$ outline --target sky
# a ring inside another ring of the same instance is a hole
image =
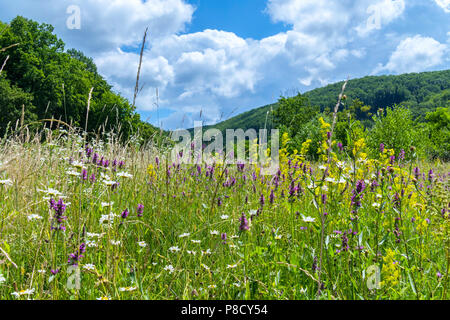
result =
[[[275,102],[281,96],[292,95],[346,79],[373,75],[396,74],[450,69],[450,0],[145,0],[1,0],[0,20],[8,22],[18,15],[54,25],[56,34],[66,42],[66,49],[75,48],[93,58],[101,75],[113,86],[114,90],[132,101],[139,61],[139,52],[145,27],[150,28],[142,66],[140,83],[143,87],[135,104],[142,119],[165,129],[188,128],[196,121],[212,124],[257,107]]]

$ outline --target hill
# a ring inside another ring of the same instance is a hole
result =
[[[355,99],[361,100],[365,105],[370,106],[370,114],[375,114],[377,109],[390,107],[396,104],[408,106],[411,110],[415,118],[423,120],[427,112],[432,111],[439,107],[445,107],[450,106],[450,70],[382,76],[368,76],[363,78],[349,80],[345,94],[347,95],[349,105]],[[205,128],[216,128],[220,130],[241,128],[245,130],[252,128],[257,129],[265,127],[267,117],[267,128],[271,129],[273,122],[272,111],[277,108],[277,103],[257,108],[241,114],[219,123]],[[334,108],[343,84],[343,81],[309,91],[304,94],[313,106],[319,106],[322,111]]]

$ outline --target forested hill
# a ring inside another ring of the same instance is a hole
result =
[[[375,114],[377,109],[400,105],[408,106],[416,118],[423,119],[427,112],[433,111],[438,107],[450,107],[450,70],[383,76],[368,76],[363,78],[349,80],[345,94],[348,98],[346,104],[350,105],[354,99],[360,99],[364,105],[371,107],[367,114]],[[210,127],[218,128],[220,130],[241,128],[245,130],[252,128],[271,128],[273,124],[272,110],[278,108],[276,103],[246,112]],[[342,89],[343,81],[312,90],[303,94],[309,101],[312,106],[318,106],[322,111],[328,108],[333,109],[337,101],[338,96]]]
[[[81,52],[74,49],[65,50],[65,43],[53,33],[53,26],[46,24],[41,24],[19,16],[12,20],[9,26],[4,23],[0,22],[0,68],[4,63],[4,68],[0,76],[0,134],[4,134],[7,127],[14,127],[18,119],[22,119],[25,124],[52,118],[60,120],[78,127],[84,128],[86,123],[87,103],[90,90],[93,89],[88,118],[88,132],[96,132],[101,128],[107,131],[120,129],[121,136],[125,139],[138,131],[144,138],[149,137],[155,132],[155,128],[148,124],[141,121],[139,116],[127,99],[112,91],[112,87],[100,76],[92,59],[87,57]],[[24,113],[22,118],[22,109]]]

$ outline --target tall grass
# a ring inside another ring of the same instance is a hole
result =
[[[296,154],[287,154],[288,136],[283,136],[280,169],[274,176],[262,176],[257,165],[226,166],[219,160],[212,166],[202,164],[182,165],[169,161],[168,152],[151,144],[141,147],[132,140],[123,144],[113,132],[104,140],[96,139],[86,145],[85,137],[74,129],[52,131],[48,129],[33,133],[25,129],[2,140],[0,148],[0,299],[336,299],[447,299],[449,258],[448,165],[435,166],[430,173],[431,164],[403,161],[397,151],[383,150],[377,159],[366,159],[363,140],[357,143],[354,150],[338,151],[332,140],[327,166],[305,160],[308,144]],[[73,287],[76,266],[80,272],[80,288]],[[51,200],[67,206],[58,219],[56,206]],[[380,271],[380,283],[374,281],[376,266]],[[327,141],[327,124],[323,123],[324,143]]]

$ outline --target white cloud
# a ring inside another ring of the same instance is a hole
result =
[[[17,0],[15,1],[2,1],[2,15],[8,15],[12,18],[17,15],[17,8],[20,8],[20,14],[38,21],[50,23],[54,26],[56,31],[70,46],[82,48],[90,54],[111,50],[124,45],[133,45],[141,41],[145,28],[149,27],[149,37],[153,39],[164,37],[184,30],[186,24],[191,22],[194,8],[183,0],[148,0],[144,1],[138,0],[46,0],[44,5],[43,1],[29,0]],[[81,13],[81,30],[69,30],[66,25],[66,21],[69,17],[65,10],[71,5],[79,6]]]
[[[450,0],[435,0],[436,4],[442,8],[446,13],[450,13]]]
[[[400,42],[396,49],[392,54],[387,64],[385,65],[380,65],[375,69],[373,73],[376,74],[382,71],[388,71],[398,73],[404,73],[424,71],[432,67],[439,65],[443,62],[446,52],[448,48],[446,44],[442,44],[430,37],[424,37],[420,35],[415,35],[417,36],[407,38]]]
[[[49,0],[44,2],[32,0],[15,0],[2,3],[1,19],[8,15],[11,19],[18,14],[54,25],[56,32],[70,47],[74,47],[93,57],[99,71],[113,85],[115,90],[131,100],[133,96],[139,59],[138,50],[130,50],[139,48],[145,27],[149,27],[148,43],[144,54],[140,84],[145,86],[136,103],[140,111],[155,111],[155,88],[159,88],[160,108],[165,110],[161,120],[166,128],[185,127],[191,126],[194,120],[203,119],[209,124],[228,116],[238,106],[256,107],[260,104],[274,101],[282,91],[327,84],[353,73],[356,61],[360,69],[364,68],[363,75],[378,62],[373,49],[379,55],[394,49],[401,39],[391,38],[383,31],[394,21],[402,17],[406,9],[404,0],[267,0],[266,12],[273,21],[286,24],[285,31],[262,39],[245,39],[234,33],[221,30],[205,30],[194,33],[182,33],[192,21],[195,8],[183,0]],[[447,46],[429,38],[417,36],[403,40],[385,65],[380,65],[375,71],[397,72],[422,71],[445,61]],[[72,4],[80,6],[82,17],[80,30],[67,30],[66,25],[66,8]],[[375,48],[375,37],[383,38],[386,42],[383,48]],[[378,26],[366,21],[377,12]],[[402,34],[388,30],[399,37],[405,38]],[[434,2],[429,1],[430,8],[435,7]],[[435,1],[445,5],[445,0]]]

